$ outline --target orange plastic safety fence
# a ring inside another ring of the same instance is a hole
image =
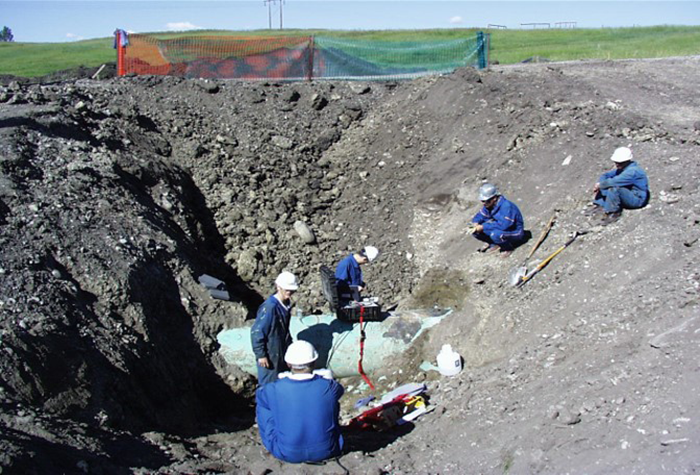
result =
[[[124,72],[137,74],[170,75],[189,77],[263,79],[271,78],[286,79],[303,79],[310,77],[310,46],[313,41],[311,37],[270,37],[196,36],[167,39],[161,39],[148,35],[131,34],[124,55]]]

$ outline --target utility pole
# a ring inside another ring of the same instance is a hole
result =
[[[279,29],[282,30],[283,28],[283,6],[284,0],[264,0],[264,4],[267,4],[268,8],[268,19],[269,29],[272,29],[272,17],[271,6],[279,1]]]
[[[271,4],[275,1],[273,0],[263,0],[264,4],[266,4],[268,7],[268,29],[272,29],[272,23]]]

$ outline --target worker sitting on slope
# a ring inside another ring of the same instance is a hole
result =
[[[633,158],[632,151],[626,147],[620,147],[615,150],[611,158],[615,165],[613,169],[603,174],[595,185],[593,190],[596,195],[593,203],[597,206],[592,211],[601,210],[605,212],[601,224],[606,225],[619,219],[622,208],[635,209],[643,207],[647,204],[649,197],[648,179],[646,174]]]
[[[292,371],[282,373],[277,381],[259,388],[256,393],[256,414],[261,438],[264,445],[272,455],[284,461],[293,463],[316,462],[341,454],[344,442],[340,433],[339,416],[339,401],[344,392],[343,387],[333,379],[329,370],[312,370],[319,355],[313,345],[300,339],[290,345],[285,355],[285,360]]]

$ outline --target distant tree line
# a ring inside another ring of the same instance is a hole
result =
[[[10,42],[14,41],[14,38],[12,32],[10,28],[6,26],[4,26],[0,32],[0,42]]]

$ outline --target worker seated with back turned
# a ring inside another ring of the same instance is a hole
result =
[[[365,246],[361,251],[351,254],[339,262],[336,268],[335,276],[337,285],[338,295],[341,300],[360,300],[360,294],[366,287],[360,266],[366,264],[375,260],[379,254],[379,250],[375,247],[371,246]]]
[[[479,250],[483,252],[500,252],[503,258],[510,255],[515,246],[519,245],[525,238],[523,217],[518,207],[499,193],[495,185],[487,183],[481,186],[479,192],[479,199],[483,205],[481,209],[472,219],[472,231],[475,238],[486,243],[485,247]]]
[[[311,462],[318,462],[341,454],[344,442],[340,432],[339,417],[339,401],[344,392],[343,387],[333,379],[329,369],[312,370],[319,355],[311,343],[299,340],[290,345],[285,355],[285,360],[292,371],[281,373],[276,382],[260,387],[256,393],[256,415],[260,434],[263,444],[272,455],[281,460],[292,463]]]
[[[614,168],[602,175],[594,186],[593,191],[595,193],[594,206],[590,213],[604,212],[601,224],[606,225],[619,220],[623,208],[632,209],[642,208],[648,203],[649,197],[648,179],[646,174],[633,158],[632,151],[626,147],[620,147],[615,150],[611,158],[614,163]]]

